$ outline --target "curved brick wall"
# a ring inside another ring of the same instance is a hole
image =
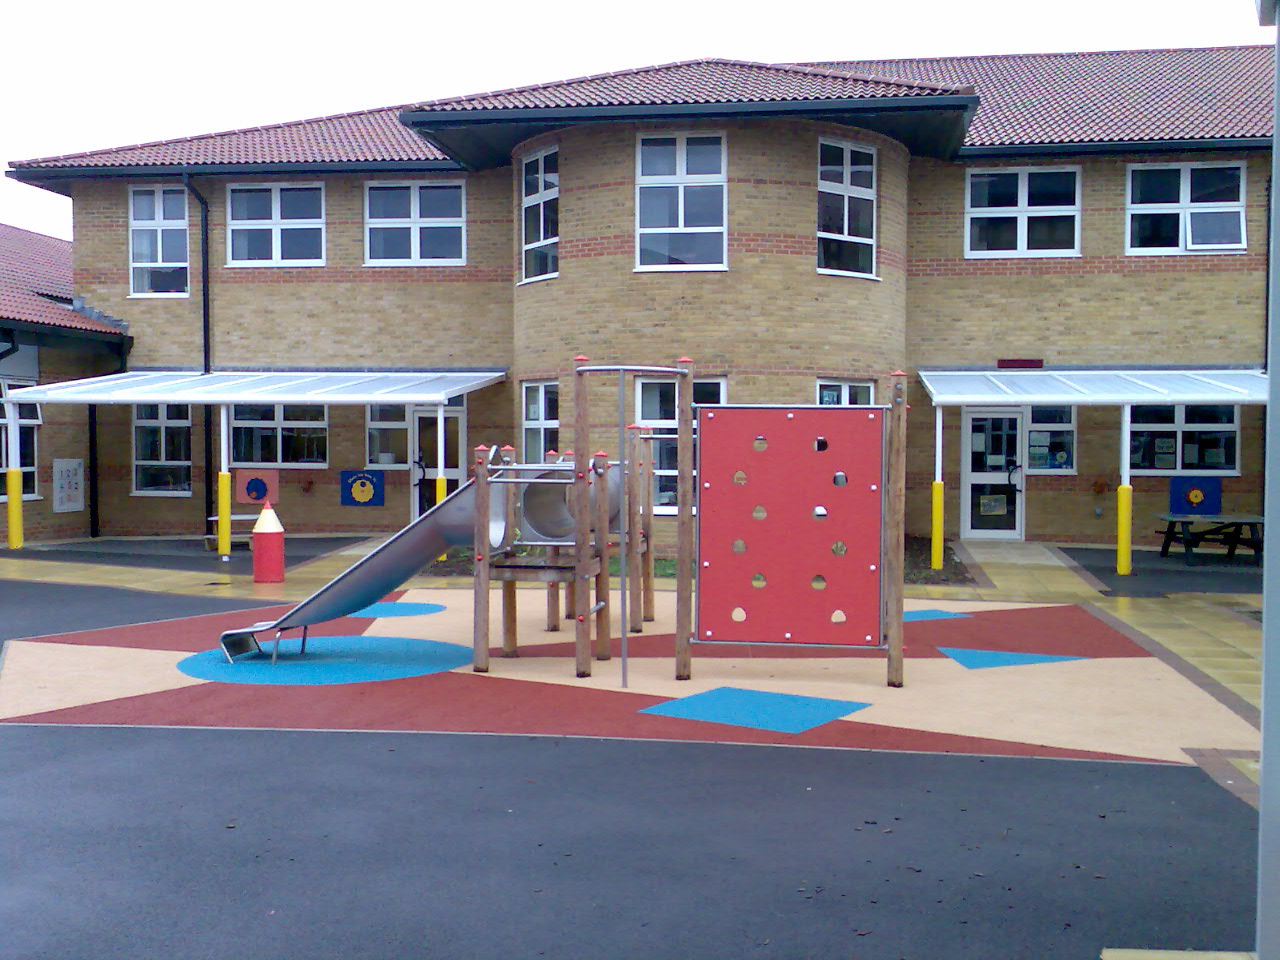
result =
[[[732,402],[813,402],[815,376],[861,378],[881,375],[905,364],[905,285],[907,150],[883,136],[836,125],[789,121],[748,121],[690,126],[621,124],[580,126],[525,142],[514,151],[516,172],[521,156],[556,142],[560,150],[560,276],[519,285],[514,293],[514,380],[563,375],[575,354],[584,353],[595,362],[668,364],[683,353],[695,359],[698,373],[729,376]],[[634,269],[635,152],[638,132],[723,131],[727,138],[729,231],[727,272],[636,273]],[[879,147],[878,280],[820,275],[816,271],[817,144],[820,134],[867,143]]]

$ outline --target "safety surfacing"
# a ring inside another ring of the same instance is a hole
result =
[[[933,752],[1190,763],[1205,751],[1247,752],[1257,750],[1257,728],[1219,699],[1087,609],[1075,605],[929,600],[909,601],[905,628],[906,682],[902,689],[886,686],[885,656],[881,650],[697,644],[691,680],[674,679],[673,597],[659,592],[657,619],[638,635],[615,639],[610,659],[593,661],[592,677],[574,676],[572,630],[546,632],[544,593],[519,589],[519,657],[507,658],[494,646],[489,674],[473,673],[470,664],[472,594],[465,589],[416,589],[394,593],[360,614],[314,628],[303,656],[296,635],[285,638],[278,663],[270,663],[271,639],[261,637],[265,653],[229,665],[216,647],[219,633],[273,616],[269,608],[9,641],[0,668],[0,721],[26,723],[510,733],[778,744]],[[497,610],[490,637],[501,637]]]

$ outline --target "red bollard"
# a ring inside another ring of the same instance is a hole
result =
[[[283,582],[285,578],[284,547],[284,529],[269,501],[264,501],[263,509],[252,531],[253,581],[261,583]]]

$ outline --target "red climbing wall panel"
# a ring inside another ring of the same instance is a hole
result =
[[[875,646],[881,643],[880,565],[882,509],[883,410],[863,408],[700,407],[698,430],[699,462],[697,640],[707,642],[796,643]]]

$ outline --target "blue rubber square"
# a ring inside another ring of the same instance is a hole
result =
[[[908,622],[963,618],[969,618],[971,615],[932,609],[904,611],[903,621]]]
[[[870,706],[868,703],[764,692],[730,687],[721,687],[643,709],[638,712],[787,733],[801,733]]]

